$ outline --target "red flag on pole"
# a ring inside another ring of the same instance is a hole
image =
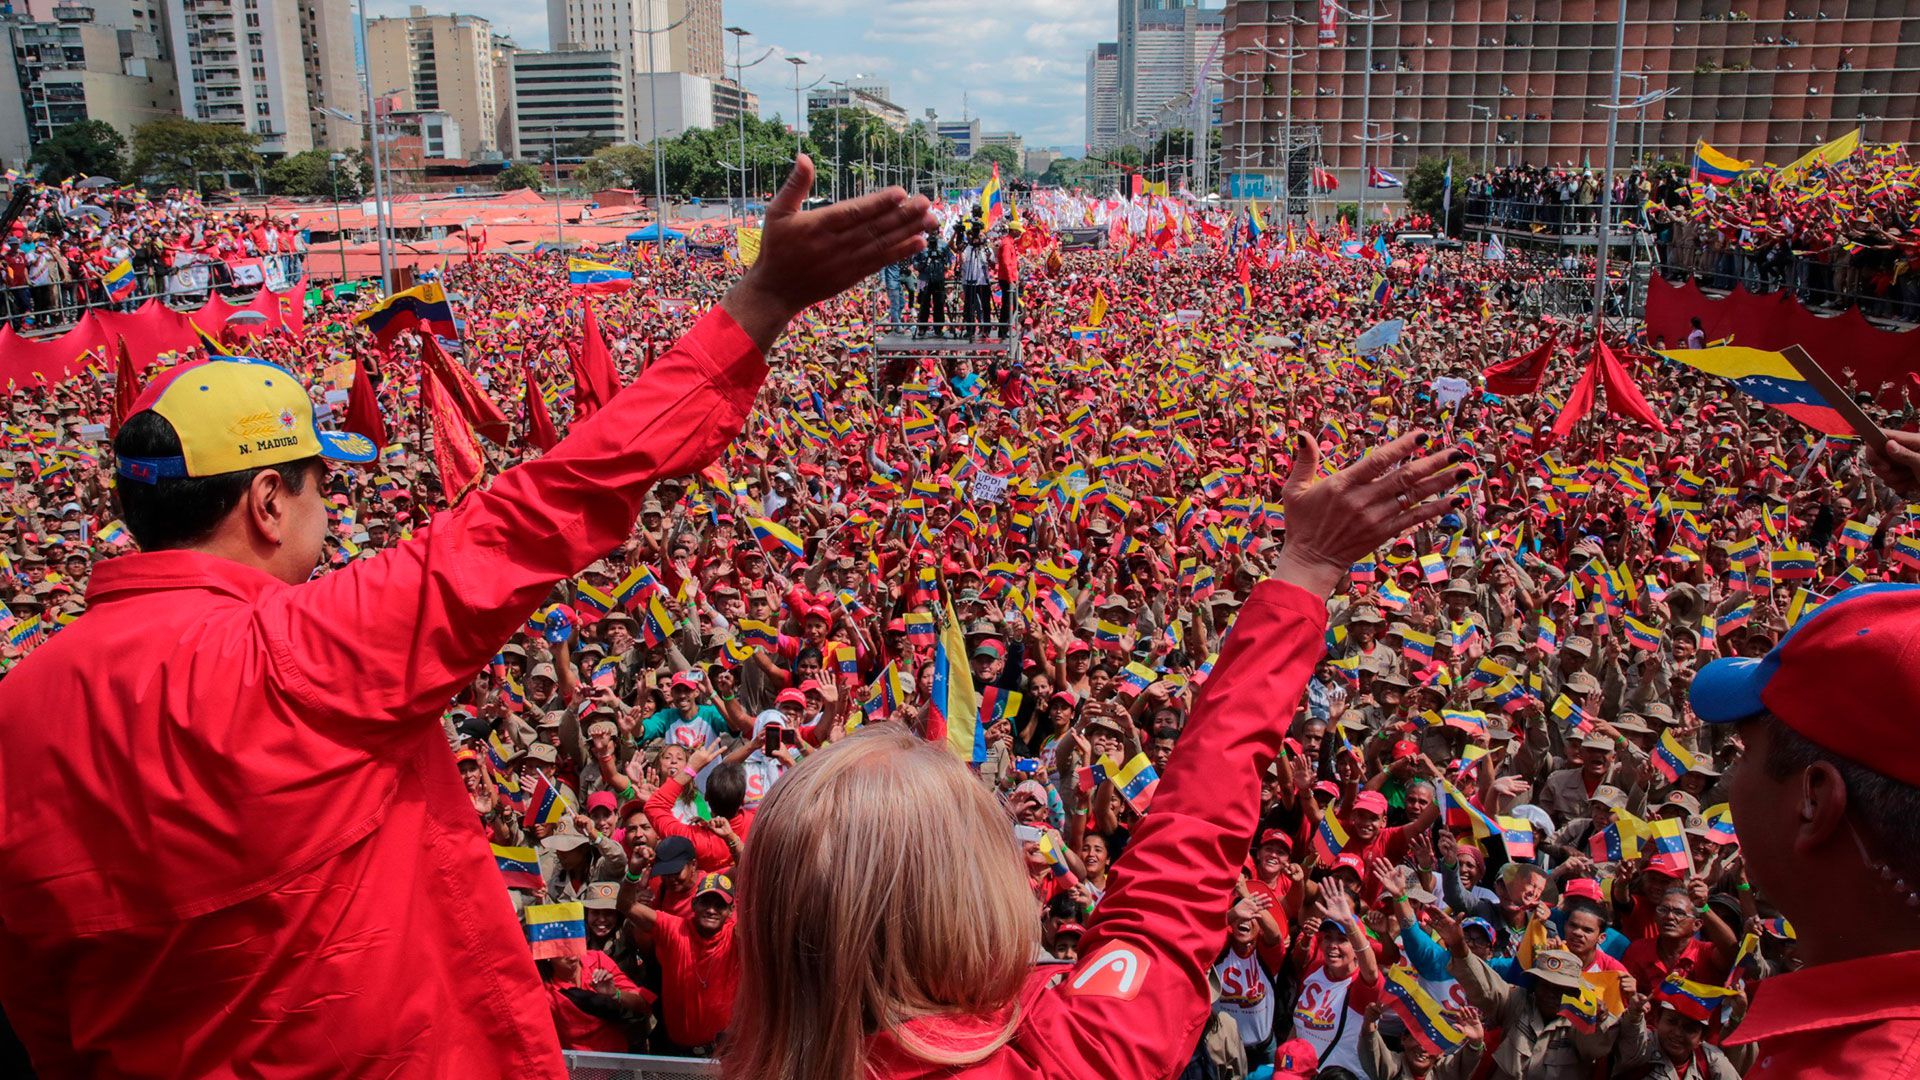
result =
[[[503,412],[479,386],[467,371],[448,356],[432,334],[423,334],[420,361],[423,370],[430,370],[438,377],[453,406],[475,432],[498,445],[506,445],[510,432],[510,424]]]
[[[111,416],[112,433],[116,433],[131,411],[141,392],[141,382],[130,355],[124,335],[117,335],[117,349],[115,384]]]
[[[523,364],[525,383],[524,399],[527,417],[526,442],[544,452],[551,450],[560,441],[540,391],[539,385],[530,366]]]
[[[433,437],[432,453],[449,505],[454,505],[477,484],[484,470],[484,457],[474,437],[474,432],[439,373],[423,364],[420,374],[421,399],[432,427]]]
[[[1616,415],[1636,420],[1657,430],[1664,430],[1664,425],[1659,421],[1625,369],[1602,340],[1596,340],[1587,368],[1573,390],[1551,432],[1556,439],[1566,436],[1575,424],[1591,410],[1595,402],[1596,385],[1605,382],[1608,411]]]
[[[584,311],[581,344],[571,352],[575,379],[574,404],[576,416],[583,418],[609,403],[620,387],[616,370],[605,342],[600,332],[591,302],[583,300]]]
[[[344,430],[363,435],[372,441],[376,447],[385,447],[390,441],[380,410],[370,368],[364,356],[355,358],[353,380],[348,393],[347,409],[342,424]]]
[[[1491,365],[1483,371],[1486,392],[1502,396],[1513,396],[1537,393],[1547,370],[1556,341],[1551,336],[1527,353]]]

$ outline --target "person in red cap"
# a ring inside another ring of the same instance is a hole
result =
[[[793,317],[917,249],[931,216],[926,201],[894,188],[813,212],[801,209],[814,172],[804,155],[768,210],[761,256],[696,328],[548,454],[497,475],[406,541],[317,578],[329,528],[325,456],[370,460],[378,449],[368,437],[318,429],[307,388],[282,367],[233,357],[179,365],[148,386],[115,436],[116,495],[139,552],[114,559],[92,575],[89,609],[0,681],[0,786],[35,795],[12,801],[0,824],[0,1004],[43,1075],[563,1075],[552,1017],[523,1003],[541,1000],[540,980],[448,749],[439,716],[561,580],[624,542],[652,481],[701,469],[742,429],[767,370],[764,358]]]
[[[1709,724],[1734,724],[1744,749],[1728,788],[1732,815],[1751,882],[1791,921],[1805,968],[1761,981],[1746,1018],[1726,1042],[1760,1045],[1751,1078],[1904,1080],[1920,1075],[1920,884],[1920,727],[1913,722],[1915,700],[1920,702],[1920,585],[1872,584],[1844,590],[1794,626],[1764,657],[1720,658],[1703,667],[1690,686],[1693,713]]]
[[[742,961],[736,945],[733,879],[727,873],[712,872],[701,875],[693,889],[690,914],[683,917],[653,908],[647,901],[647,892],[634,882],[623,886],[619,902],[636,934],[650,937],[661,971],[662,1041],[656,1038],[656,1051],[684,1057],[711,1057],[716,1042],[732,1020]]]

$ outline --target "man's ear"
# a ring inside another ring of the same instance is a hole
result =
[[[276,546],[285,542],[286,517],[289,507],[290,493],[277,469],[262,469],[251,478],[242,504],[253,531],[264,542]]]

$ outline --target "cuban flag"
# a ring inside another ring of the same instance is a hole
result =
[[[1368,175],[1368,186],[1374,188],[1399,188],[1403,186],[1402,181],[1396,176],[1386,170],[1373,166],[1369,166]]]

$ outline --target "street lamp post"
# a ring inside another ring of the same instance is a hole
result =
[[[1593,301],[1595,321],[1595,350],[1600,349],[1600,336],[1604,325],[1606,276],[1607,272],[1610,218],[1612,203],[1612,173],[1617,143],[1617,130],[1620,107],[1627,11],[1627,0],[1618,0],[1613,55],[1611,101],[1613,107],[1608,108],[1607,143],[1602,175],[1602,200],[1596,234],[1597,242]]]
[[[1466,107],[1475,114],[1485,114],[1485,123],[1483,141],[1483,156],[1489,169],[1491,169],[1491,132],[1493,116],[1493,111],[1492,107],[1469,103]]]
[[[340,263],[340,281],[344,282],[347,277],[347,268],[340,200],[338,195],[337,174],[338,165],[346,159],[346,154],[335,152],[329,155],[329,175],[336,227],[336,238]]]
[[[745,64],[741,63],[742,39],[750,33],[740,26],[729,26],[724,29],[734,37],[735,45],[734,69],[736,90],[741,96],[740,107],[737,111],[737,123],[739,142],[739,169],[741,184],[741,201],[739,213],[743,220],[747,214],[748,196],[744,127],[745,105],[745,93],[743,76],[744,68],[756,66],[776,53],[778,48],[770,47],[757,60]]]
[[[550,137],[550,162],[553,174],[553,185],[556,221],[556,244],[564,256],[565,249],[564,242],[563,201],[560,186],[560,175],[557,148],[557,125],[548,125],[546,129]]]
[[[834,202],[841,200],[841,174],[844,169],[841,137],[843,121],[842,109],[837,104],[833,110],[831,120],[834,132],[834,169],[831,196]],[[839,90],[841,99],[850,103],[849,83],[833,79],[826,84]]]
[[[1370,127],[1371,77],[1373,69],[1374,25],[1388,17],[1386,13],[1361,15],[1336,5],[1337,9],[1348,17],[1363,22],[1366,28],[1363,62],[1361,136],[1357,137],[1361,144],[1360,181],[1356,212],[1358,233],[1364,238],[1366,225],[1365,218],[1366,195],[1370,178],[1368,173],[1369,159],[1367,151],[1370,141],[1367,132]]]
[[[801,69],[806,63],[804,58],[789,55],[783,59],[794,67],[794,98],[795,108],[793,122],[796,140],[795,156],[796,162],[802,151],[800,122],[801,118]],[[821,80],[816,80],[815,86]]]
[[[656,30],[653,26],[654,0],[642,0],[646,9],[646,27],[640,31],[646,35],[646,68],[650,121],[649,131],[655,177],[656,221],[656,251],[664,259],[667,202],[664,190],[664,164],[660,149],[661,135],[659,121],[657,85],[652,60],[653,45],[651,40],[656,33],[667,33],[684,23],[689,16],[684,16]]]

